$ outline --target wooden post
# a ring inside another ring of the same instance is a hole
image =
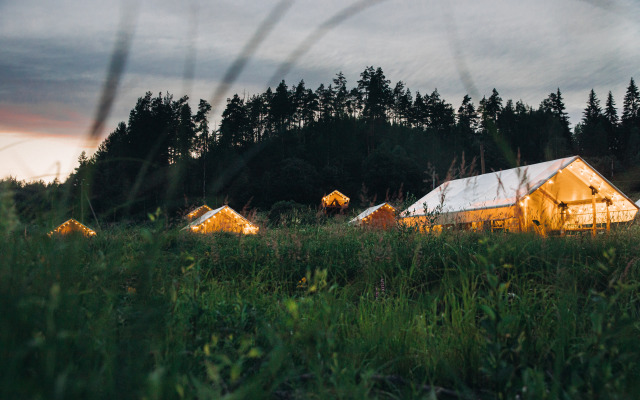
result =
[[[596,235],[596,195],[597,191],[594,187],[590,187],[592,192],[592,236],[595,237]]]
[[[567,203],[561,202],[557,205],[560,210],[560,232],[561,236],[564,236],[565,232],[565,228],[566,214],[568,207]]]
[[[522,200],[524,205],[523,208],[523,231],[526,232],[528,231],[528,226],[527,203],[527,199],[526,197]]]
[[[609,206],[611,202],[610,200],[606,199],[606,229],[608,234],[610,231],[610,217]]]

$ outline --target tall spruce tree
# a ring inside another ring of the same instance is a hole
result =
[[[579,148],[584,156],[594,157],[606,155],[608,149],[607,136],[604,123],[605,121],[599,101],[593,88],[589,94],[587,105],[583,112],[583,118],[581,123],[576,128],[576,135],[578,140]]]
[[[349,93],[347,89],[347,81],[345,77],[342,72],[339,72],[333,80],[334,90],[334,110],[336,118],[343,118],[348,115],[349,111],[348,112],[347,104]]]
[[[607,134],[608,147],[610,154],[620,157],[621,141],[619,123],[619,119],[617,114],[617,110],[615,106],[615,102],[611,91],[609,91],[607,98],[603,115],[605,120],[605,127]]]
[[[623,111],[621,121],[622,128],[621,133],[624,150],[624,158],[626,162],[634,164],[640,161],[640,94],[638,88],[635,83],[633,78],[631,78],[623,102]]]
[[[640,93],[635,83],[633,78],[631,78],[623,102],[622,124],[627,127],[632,126],[638,125],[638,120],[640,117]]]
[[[249,130],[247,110],[243,100],[236,93],[232,98],[227,100],[227,106],[222,114],[222,118],[219,129],[219,134],[218,145],[223,148],[236,147],[243,147],[249,144]]]

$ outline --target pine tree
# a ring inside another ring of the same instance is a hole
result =
[[[405,95],[405,87],[404,82],[398,81],[395,86],[393,90],[392,118],[392,122],[395,124],[402,123],[402,102]]]
[[[429,100],[427,106],[427,111],[429,118],[429,127],[443,134],[449,131],[455,124],[455,118],[453,108],[450,104],[446,103],[440,96],[436,88],[429,97]]]
[[[624,98],[623,103],[622,124],[626,127],[638,125],[638,119],[640,119],[640,94],[638,88],[635,83],[633,77],[631,79]]]
[[[222,114],[222,118],[219,129],[219,134],[218,145],[223,148],[234,147],[242,147],[248,144],[248,131],[249,131],[247,110],[243,100],[236,93],[232,98],[227,100],[227,106]]]
[[[293,118],[294,108],[287,86],[283,79],[278,86],[270,102],[270,119],[276,132],[282,132],[288,130],[290,124]]]
[[[210,134],[209,123],[207,115],[211,111],[212,107],[206,100],[200,99],[197,112],[194,117],[195,131],[197,135],[196,146],[196,150],[201,157],[205,156],[210,144]]]
[[[602,110],[600,106],[600,102],[596,95],[594,90],[592,89],[589,94],[587,105],[583,113],[583,124],[595,124],[599,122],[602,116]]]
[[[496,123],[500,113],[502,109],[502,100],[499,94],[494,87],[492,94],[486,102],[484,107],[485,117],[492,120],[495,124]]]
[[[419,91],[416,91],[414,102],[413,101],[411,124],[414,128],[425,129],[428,125],[428,112],[426,103],[424,98]]]
[[[627,163],[637,163],[640,159],[640,94],[638,88],[635,83],[633,78],[631,78],[623,102],[623,111],[621,121],[622,128],[621,129],[621,146],[624,150],[624,158]]]
[[[347,81],[342,72],[339,72],[333,80],[334,88],[334,109],[336,117],[340,118],[344,118],[348,113],[347,104],[349,93],[346,86]]]
[[[594,90],[592,89],[589,94],[586,108],[584,109],[582,122],[576,126],[576,135],[580,149],[583,155],[592,157],[605,155],[608,149],[607,136],[604,125],[605,121],[600,104],[600,102],[596,95]]]
[[[609,91],[606,103],[604,112],[604,116],[611,126],[616,127],[619,123],[616,109],[614,100],[611,91]]]
[[[373,67],[369,67],[361,74],[361,78],[358,82],[358,88],[362,94],[364,102],[363,116],[368,120],[372,122],[386,122],[386,113],[391,103],[392,93],[390,87],[390,81],[387,80],[381,68],[373,69]]]
[[[477,127],[477,123],[478,117],[473,103],[469,95],[465,95],[459,108],[458,107],[457,115],[458,125],[463,131],[467,133],[471,136],[476,131]]]
[[[182,161],[188,161],[191,157],[191,153],[196,143],[196,133],[195,124],[191,113],[191,109],[188,103],[188,97],[184,96],[172,105],[174,109],[174,121],[176,126],[175,129],[176,130],[173,148],[173,162]]]
[[[608,146],[610,153],[614,155],[620,156],[619,150],[621,149],[621,139],[620,134],[619,121],[612,93],[613,92],[609,91],[606,102],[604,113],[603,115],[606,122],[606,127]]]

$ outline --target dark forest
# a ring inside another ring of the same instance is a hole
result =
[[[78,169],[63,183],[27,183],[6,179],[14,194],[18,211],[25,222],[40,219],[48,210],[82,219],[96,218],[107,223],[145,218],[160,207],[172,218],[203,202],[215,207],[225,203],[239,210],[253,209],[267,211],[280,202],[317,207],[323,195],[337,189],[351,197],[355,206],[366,206],[378,202],[420,197],[445,180],[545,161],[576,154],[582,156],[604,175],[625,190],[638,191],[629,177],[640,159],[640,95],[634,80],[630,80],[619,115],[613,95],[609,92],[603,105],[594,91],[588,92],[582,119],[571,130],[560,88],[552,92],[536,107],[501,97],[496,89],[481,99],[473,99],[466,95],[454,105],[442,98],[436,89],[430,94],[411,91],[402,81],[392,85],[381,68],[367,67],[354,85],[349,85],[341,72],[330,83],[311,90],[302,81],[289,86],[284,80],[274,89],[246,97],[235,95],[228,99],[219,126],[214,130],[210,121],[213,110],[207,101],[201,99],[194,110],[188,97],[175,98],[171,93],[147,93],[140,97],[130,112],[128,121],[119,123],[91,157],[80,156]]]

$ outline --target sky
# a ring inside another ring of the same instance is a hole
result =
[[[0,0],[0,178],[10,176],[23,180],[64,181],[75,166],[82,150],[91,156],[99,143],[122,121],[126,121],[137,99],[148,91],[173,93],[175,99],[188,94],[193,110],[201,98],[214,103],[213,122],[218,124],[226,99],[236,93],[241,95],[260,93],[284,79],[290,87],[303,79],[308,88],[329,84],[338,72],[344,72],[349,88],[356,86],[361,72],[368,66],[381,67],[392,85],[401,80],[413,92],[430,93],[436,89],[456,110],[467,93],[476,104],[495,87],[505,103],[508,98],[536,107],[552,92],[560,88],[573,126],[580,121],[590,89],[594,89],[603,106],[610,90],[621,114],[624,94],[631,78],[640,79],[640,2],[629,0],[459,0],[451,3],[438,0],[320,0],[205,1],[134,0],[107,2],[88,0]],[[94,139],[90,139],[115,50],[127,50],[121,73],[110,81],[116,91],[102,128]]]

